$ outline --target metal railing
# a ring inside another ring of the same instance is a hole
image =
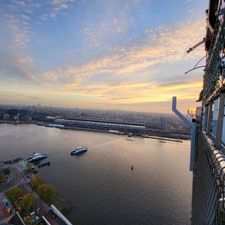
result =
[[[214,142],[208,137],[204,131],[199,131],[198,139],[196,156],[197,158],[195,168],[193,175],[193,188],[192,211],[192,225],[225,225],[225,156],[223,151],[219,150],[214,147]]]

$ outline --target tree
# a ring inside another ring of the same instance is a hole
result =
[[[7,196],[11,202],[13,202],[17,200],[22,196],[23,196],[24,193],[22,189],[18,187],[15,187],[13,188],[9,191],[7,192]]]
[[[42,183],[43,185],[43,181],[42,177],[41,177],[37,175],[34,175],[34,173],[31,177],[31,185],[34,190],[36,190]]]
[[[31,163],[27,163],[26,166],[27,169],[31,169],[32,168],[32,164]]]
[[[24,195],[20,203],[21,208],[26,211],[30,211],[34,206],[35,200],[32,194],[29,193],[29,194]]]
[[[5,175],[1,174],[0,177],[0,183],[3,183],[5,180]]]
[[[56,195],[56,193],[54,187],[50,185],[46,184],[42,184],[37,188],[37,192],[39,195],[45,202],[50,203],[52,202]]]

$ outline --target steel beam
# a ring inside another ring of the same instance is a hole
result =
[[[224,103],[225,97],[225,93],[220,93],[219,102],[219,109],[218,118],[217,125],[216,136],[215,147],[219,149],[221,146],[222,133],[223,127],[224,110]]]

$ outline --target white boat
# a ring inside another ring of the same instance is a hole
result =
[[[71,155],[78,155],[83,153],[87,151],[88,150],[87,147],[83,147],[79,146],[80,147],[76,147],[75,150],[74,149],[71,153]]]
[[[125,132],[121,132],[117,130],[108,130],[109,133],[123,135],[124,133]]]
[[[47,154],[35,153],[34,151],[33,155],[26,160],[28,162],[32,162],[30,163],[34,162],[37,162],[42,160],[46,158],[47,158]]]

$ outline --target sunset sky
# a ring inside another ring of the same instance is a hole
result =
[[[188,108],[195,105],[196,100],[202,87],[203,70],[197,70],[184,76],[184,72],[192,68],[199,59],[204,56],[204,45],[187,55],[185,50],[202,40],[205,34],[205,10],[209,1],[203,0],[98,0],[0,0],[0,104],[23,104],[30,105],[37,104],[53,106],[107,109],[115,109],[151,112],[171,112],[171,97],[177,95],[180,107],[184,112]]]

